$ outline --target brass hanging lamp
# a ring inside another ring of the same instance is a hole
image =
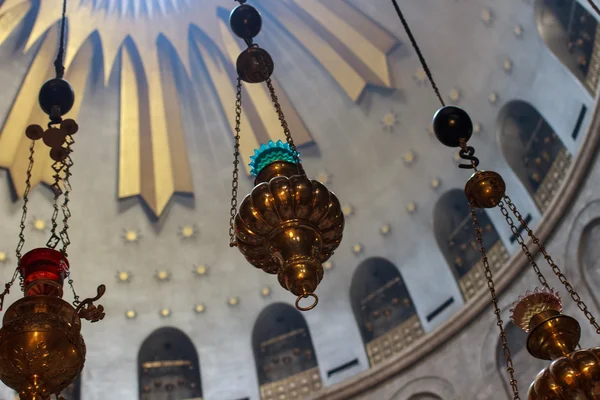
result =
[[[545,360],[554,360],[549,366],[539,373],[528,392],[528,400],[600,400],[600,347],[578,350],[581,331],[579,324],[574,318],[562,314],[562,303],[560,297],[548,284],[514,221],[513,216],[527,233],[531,241],[542,255],[571,297],[598,334],[600,334],[600,326],[588,308],[522,216],[506,192],[506,185],[501,175],[493,171],[478,170],[479,160],[475,155],[475,149],[467,144],[473,132],[473,124],[468,114],[457,106],[446,106],[418,45],[396,0],[391,1],[437,97],[442,105],[433,118],[434,133],[440,142],[449,147],[460,148],[459,155],[467,163],[459,164],[460,168],[474,171],[465,186],[465,196],[470,208],[470,212],[496,318],[514,400],[519,400],[520,396],[514,368],[495,289],[494,281],[483,242],[483,232],[478,222],[477,211],[498,207],[536,275],[542,287],[520,297],[511,310],[511,319],[528,333],[527,348],[532,357]]]
[[[262,28],[262,19],[259,12],[243,0],[237,0],[240,4],[230,14],[230,25],[234,33],[245,41],[248,47],[237,59],[236,67],[238,75],[237,84],[234,162],[230,216],[230,247],[237,247],[252,265],[270,274],[277,274],[281,286],[296,295],[296,307],[304,312],[315,307],[319,301],[315,291],[323,276],[323,263],[329,259],[342,240],[344,225],[344,218],[339,201],[336,196],[318,181],[308,179],[305,172],[270,78],[275,66],[270,54],[252,41]],[[266,83],[287,142],[277,141],[262,145],[251,158],[251,172],[256,178],[251,193],[244,198],[238,210],[237,196],[240,156],[240,129],[242,106],[242,81],[249,83]],[[311,296],[315,301],[307,307],[301,307],[300,301]]]
[[[18,276],[24,297],[12,304],[5,312],[0,333],[0,380],[19,393],[20,400],[49,400],[53,394],[60,400],[60,393],[80,375],[84,364],[86,349],[81,333],[81,318],[95,323],[104,317],[103,307],[92,304],[105,293],[105,285],[99,285],[96,297],[80,301],[73,286],[67,252],[70,241],[68,233],[68,222],[71,215],[69,208],[71,186],[69,180],[73,163],[71,158],[73,135],[79,130],[76,121],[61,118],[72,108],[75,99],[73,89],[65,79],[63,61],[66,12],[66,0],[63,3],[59,51],[55,63],[56,77],[43,84],[39,94],[40,107],[51,118],[46,130],[37,124],[27,127],[25,134],[31,141],[18,245],[16,250],[17,268],[0,296],[0,310],[2,310],[5,298]],[[52,187],[54,194],[51,235],[45,247],[31,250],[24,255],[20,254],[26,241],[24,233],[26,224],[35,146],[40,138],[49,148],[50,156],[53,160],[54,180]],[[74,298],[72,305],[62,299],[64,280],[70,285]],[[58,228],[59,204],[62,195],[62,230]],[[62,249],[55,249],[62,242]]]

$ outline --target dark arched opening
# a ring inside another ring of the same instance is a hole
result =
[[[261,399],[266,400],[279,399],[282,394],[288,398],[306,398],[320,390],[322,386],[318,365],[308,326],[302,314],[292,306],[281,303],[271,304],[261,312],[255,323],[252,336],[252,343],[261,395]]]
[[[598,83],[600,68],[600,55],[597,48],[600,44],[597,27],[597,21],[590,13],[575,0],[536,0],[535,5],[538,32],[548,47],[554,54],[593,95],[595,93]]]
[[[547,209],[567,174],[571,161],[571,156],[558,136],[540,113],[529,103],[517,100],[505,105],[499,116],[499,143],[505,159],[531,195],[542,213]]]
[[[376,257],[361,262],[354,273],[350,290],[350,298],[354,314],[360,329],[362,338],[366,348],[370,364],[375,365],[405,349],[415,340],[424,334],[423,329],[414,304],[399,270],[387,259]]]
[[[441,195],[436,204],[434,210],[434,229],[437,242],[440,249],[452,271],[454,276],[458,283],[465,300],[472,298],[478,291],[486,286],[485,272],[477,239],[473,226],[470,210],[467,199],[463,191],[459,189],[453,189]],[[477,208],[476,213],[479,224],[483,230],[483,243],[486,250],[489,264],[492,272],[499,270],[508,259],[508,253],[498,233],[492,223],[486,211]]]
[[[166,327],[154,331],[143,343],[138,354],[138,366],[139,400],[185,400],[198,398],[202,397],[202,391],[200,373],[200,367],[197,353],[193,344],[186,334],[176,328]]]

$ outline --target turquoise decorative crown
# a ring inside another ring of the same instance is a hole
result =
[[[280,139],[276,143],[271,140],[266,144],[261,144],[260,148],[255,150],[254,155],[250,156],[251,161],[249,165],[251,168],[251,174],[256,176],[268,165],[277,161],[283,161],[293,163],[295,163],[293,152],[288,143],[283,143]]]

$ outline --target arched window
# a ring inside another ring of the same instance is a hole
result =
[[[195,347],[186,334],[175,328],[166,327],[156,330],[143,342],[138,355],[138,366],[139,400],[184,400],[200,398],[202,394],[199,359]]]
[[[581,236],[580,250],[580,261],[586,274],[592,281],[588,282],[589,286],[597,288],[600,283],[600,248],[598,245],[600,238],[600,218],[590,222],[585,228]]]
[[[255,323],[252,336],[252,341],[258,378],[262,400],[277,400],[283,395],[289,398],[305,398],[321,389],[322,385],[318,366],[308,326],[302,314],[292,306],[281,303],[274,303],[261,312]]]
[[[61,396],[66,400],[81,400],[81,376],[78,376],[74,382],[69,385],[66,389],[62,391]]]
[[[510,321],[505,327],[506,338],[511,352],[511,356],[515,370],[514,375],[521,393],[526,393],[529,386],[533,381],[538,373],[544,368],[549,365],[546,361],[537,359],[531,356],[526,349],[527,334],[520,328]],[[508,396],[512,399],[512,391],[509,376],[506,370],[506,362],[502,342],[498,338],[496,349],[496,366],[502,378],[503,383]]]
[[[416,339],[424,334],[423,329],[411,297],[400,273],[394,264],[383,258],[376,257],[367,259],[359,265],[354,273],[350,290],[350,298],[354,314],[360,329],[362,338],[365,344],[370,364],[375,365],[401,351],[412,343]]]
[[[521,101],[513,101],[505,105],[499,116],[499,142],[505,159],[534,199],[538,207],[542,213],[546,210],[564,179],[571,163],[571,156],[558,136],[539,112],[527,102]]]
[[[467,199],[463,191],[459,189],[453,189],[441,195],[434,209],[434,229],[437,242],[458,283],[465,300],[469,300],[480,289],[486,286],[485,272],[481,258],[479,247],[473,227],[470,210]],[[477,208],[476,213],[479,224],[483,230],[483,240],[491,270],[494,272],[500,269],[508,259],[508,253],[486,211]]]
[[[535,5],[538,31],[548,47],[555,55],[586,87],[593,95],[596,91],[600,69],[600,55],[597,47],[600,47],[599,34],[596,19],[575,0],[537,0]]]

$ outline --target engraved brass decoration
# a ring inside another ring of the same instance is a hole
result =
[[[573,318],[561,313],[562,309],[562,304],[558,294],[551,289],[537,289],[533,292],[529,291],[514,304],[512,315],[513,322],[519,326],[528,333],[527,348],[530,354],[536,358],[544,360],[552,360],[552,363],[538,374],[528,391],[528,400],[550,400],[571,399],[592,400],[597,399],[600,393],[598,389],[600,385],[600,348],[581,349],[579,343],[581,332],[579,323]]]
[[[235,235],[238,248],[251,264],[270,274],[277,274],[281,286],[300,298],[312,295],[323,277],[322,263],[328,260],[341,242],[344,225],[344,218],[339,201],[335,195],[319,182],[298,174],[298,169],[293,163],[277,161],[266,166],[257,176],[254,189],[243,200],[235,218]]]
[[[187,75],[191,76],[190,47],[200,55],[227,120],[234,121],[233,110],[228,105],[235,101],[232,83],[235,78],[234,64],[240,49],[240,42],[234,39],[224,23],[223,11],[231,8],[231,2],[226,0],[204,0],[200,2],[171,2],[172,9],[167,11],[162,2],[140,0],[127,12],[114,2],[104,3],[96,8],[95,2],[75,2],[68,12],[69,25],[66,57],[67,77],[78,94],[76,105],[67,117],[75,118],[83,95],[93,49],[90,37],[96,32],[99,36],[103,61],[104,81],[108,84],[117,56],[121,53],[120,80],[120,120],[118,198],[140,196],[155,216],[160,216],[176,193],[193,193],[192,177],[181,117],[181,108],[175,82],[175,72],[179,64],[163,54],[158,44],[162,41],[173,48]],[[386,56],[398,43],[397,39],[344,0],[298,1],[286,0],[269,5],[268,12],[281,21],[289,34],[297,39],[306,50],[311,53],[342,87],[349,97],[357,101],[369,84],[394,89]],[[29,52],[39,39],[43,42],[13,104],[13,108],[0,134],[0,166],[9,169],[18,196],[22,196],[24,188],[18,185],[24,181],[26,142],[15,136],[38,117],[21,110],[34,110],[35,91],[48,76],[57,36],[52,26],[60,19],[61,0],[43,0],[40,5],[24,49]],[[241,141],[241,152],[245,162],[258,143],[281,139],[280,123],[270,104],[270,98],[264,87],[249,87],[242,122],[248,133]],[[5,0],[0,7],[0,45],[24,18],[31,7],[31,0]],[[272,78],[290,127],[295,131],[297,145],[312,143],[312,138],[277,80]],[[52,172],[44,155],[37,155],[32,184],[42,182],[51,183]]]

